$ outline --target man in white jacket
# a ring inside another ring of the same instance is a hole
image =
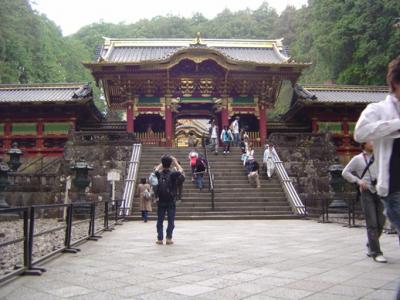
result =
[[[385,100],[377,103],[369,104],[362,113],[356,125],[354,139],[359,142],[363,142],[372,141],[374,146],[374,154],[378,169],[377,192],[382,198],[384,202],[386,216],[396,228],[400,235],[400,56],[399,56],[388,64],[387,82],[390,88],[390,93]],[[400,299],[400,284],[397,293],[397,299]]]
[[[382,233],[385,222],[385,217],[383,213],[383,204],[380,198],[377,194],[375,186],[376,182],[377,174],[376,164],[374,163],[373,146],[371,142],[368,142],[363,145],[363,152],[353,157],[343,170],[342,175],[348,182],[357,184],[361,194],[361,205],[365,216],[365,220],[367,229],[368,246],[368,256],[371,256],[376,262],[385,263],[387,262],[381,250],[379,239]]]

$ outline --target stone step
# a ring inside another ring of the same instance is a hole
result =
[[[273,220],[296,219],[301,218],[292,214],[254,214],[250,215],[246,214],[240,215],[218,214],[210,215],[206,214],[200,215],[195,215],[177,215],[175,220],[191,220],[195,221],[206,220]],[[126,217],[126,221],[142,221],[141,217],[136,215]],[[158,217],[151,215],[149,217],[149,221],[156,221]],[[166,226],[166,222],[164,222],[164,226]]]

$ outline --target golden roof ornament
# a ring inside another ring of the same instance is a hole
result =
[[[193,47],[206,47],[207,45],[202,43],[201,38],[201,33],[199,32],[197,32],[196,37],[194,41],[196,43],[191,43],[190,46]]]

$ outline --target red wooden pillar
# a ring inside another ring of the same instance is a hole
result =
[[[342,126],[343,134],[345,135],[349,135],[349,125],[347,120],[343,120],[342,122]]]
[[[134,126],[133,109],[133,101],[131,100],[129,100],[127,106],[127,111],[126,115],[127,120],[127,124],[126,128],[127,132],[132,133],[134,132]]]
[[[11,142],[12,126],[11,122],[8,120],[7,119],[4,125],[4,138],[3,149],[6,150],[10,148],[11,148]]]
[[[229,118],[228,109],[225,107],[223,107],[221,111],[221,127],[222,125],[221,131],[224,126],[230,127],[229,126]]]
[[[39,151],[44,148],[44,143],[43,136],[44,128],[43,119],[39,119],[37,123],[37,131],[36,146],[36,150]]]
[[[166,142],[166,146],[168,147],[172,147],[173,129],[173,118],[171,109],[170,105],[166,105],[165,108],[165,128]]]
[[[318,131],[317,119],[316,118],[312,118],[312,133],[317,133]]]
[[[262,147],[265,144],[267,136],[267,115],[266,117],[267,110],[265,106],[266,105],[261,104],[259,107],[259,126],[260,142]]]

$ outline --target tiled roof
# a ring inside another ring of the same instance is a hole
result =
[[[104,44],[99,52],[98,61],[113,63],[137,63],[149,61],[160,61],[170,58],[174,53],[188,49],[199,48],[217,51],[229,59],[240,62],[252,62],[262,64],[276,64],[289,63],[290,57],[286,56],[287,52],[283,45],[281,40],[228,40],[204,39],[195,43],[190,39],[167,39],[163,40],[143,39],[131,39],[123,40],[106,38]]]
[[[0,103],[18,103],[41,102],[74,102],[92,98],[92,90],[90,86],[82,84],[37,84],[33,85],[0,85]]]
[[[332,85],[305,85],[302,87],[296,87],[296,92],[298,96],[309,103],[361,103],[366,103],[378,102],[385,99],[389,91],[387,87],[383,86],[366,86]]]

